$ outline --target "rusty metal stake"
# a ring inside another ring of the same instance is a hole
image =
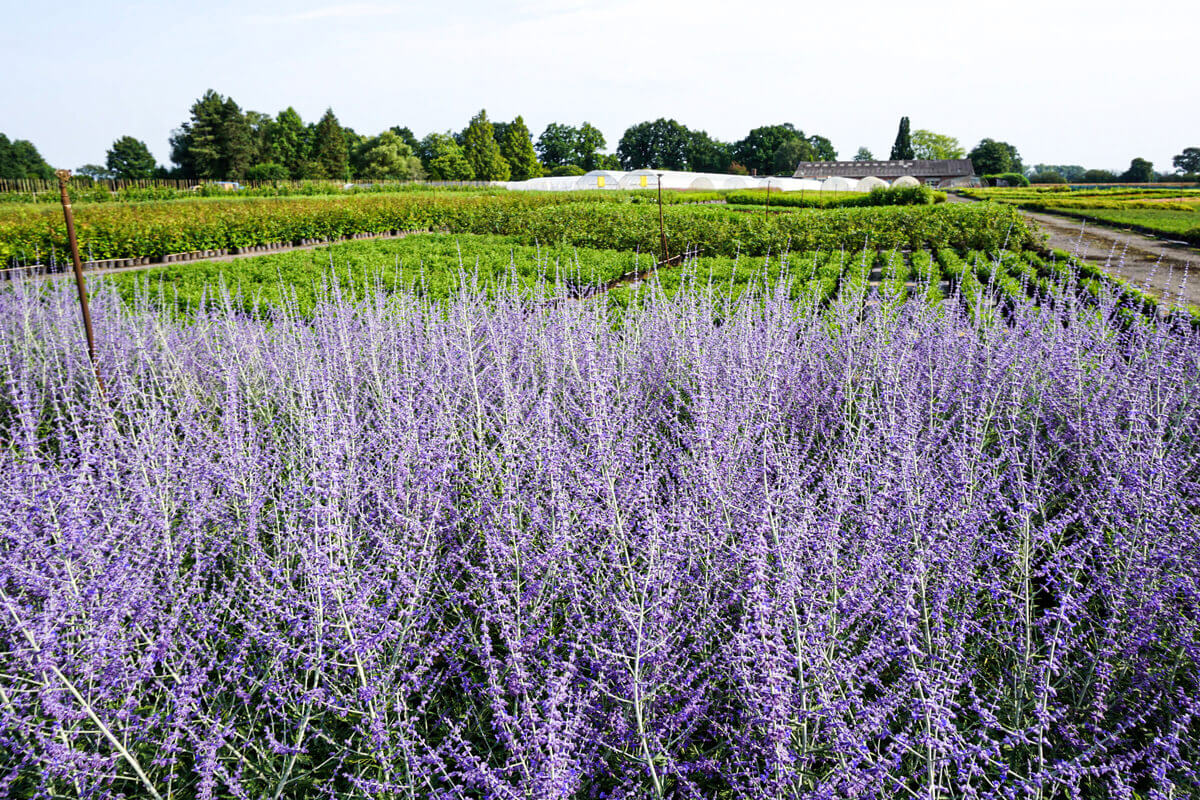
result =
[[[68,193],[68,180],[71,176],[70,170],[57,170],[55,174],[59,182],[61,198],[79,299],[82,319],[86,336],[89,356],[102,394],[104,396],[106,389],[96,360],[94,337],[87,294],[74,224],[72,208]]]
[[[658,185],[658,205],[660,228],[660,235],[662,254],[662,260],[665,264],[669,259],[668,255],[663,214],[662,197],[662,173],[657,173]]]

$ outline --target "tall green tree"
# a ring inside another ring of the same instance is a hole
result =
[[[472,180],[476,177],[473,168],[460,147],[451,134],[429,133],[420,143],[419,156],[429,177],[434,180],[451,181],[463,181]]]
[[[968,154],[977,175],[986,175],[1008,173],[1024,173],[1023,165],[1019,154],[1014,146],[1008,143],[985,138]]]
[[[906,116],[901,118],[896,139],[893,145],[890,156],[891,160],[910,160],[914,158],[914,150],[910,135],[910,125],[909,118]]]
[[[250,121],[232,97],[228,97],[223,104],[219,134],[220,161],[216,177],[223,177],[229,179],[238,179],[243,178],[258,156],[253,128]]]
[[[871,151],[865,147],[859,147],[853,159],[855,161],[873,161],[875,158]]]
[[[535,147],[541,162],[547,169],[574,164],[577,156],[577,131],[573,126],[557,123],[549,123],[538,139]]]
[[[1152,162],[1142,158],[1134,158],[1131,162],[1129,169],[1121,175],[1121,181],[1131,183],[1148,183],[1154,181],[1155,175]]]
[[[804,161],[827,160],[818,158],[816,150],[808,139],[798,137],[785,141],[774,153],[772,174],[779,176],[790,176],[794,174],[799,163]]]
[[[266,139],[268,148],[266,161],[282,165],[293,179],[303,178],[309,158],[310,145],[307,127],[298,113],[292,106],[278,113],[272,124],[268,126]]]
[[[18,139],[10,141],[4,134],[0,133],[0,178],[13,180],[28,179],[51,180],[54,176],[54,170],[42,157],[31,141]]]
[[[585,121],[576,130],[574,137],[575,156],[573,162],[588,171],[601,168],[599,164],[600,151],[606,146],[605,138],[599,129]]]
[[[703,172],[725,173],[729,171],[732,160],[732,152],[729,144],[712,138],[705,130],[690,130],[688,136],[687,151],[687,161],[690,169]]]
[[[966,157],[966,150],[962,146],[957,138],[948,135],[938,134],[925,129],[918,129],[912,133],[911,142],[914,158],[934,160],[951,159],[961,159]]]
[[[837,152],[832,143],[828,138],[816,134],[807,137],[807,140],[814,150],[814,160],[819,161],[832,161],[837,159]]]
[[[625,131],[617,147],[617,154],[623,169],[651,168],[656,169],[683,170],[688,168],[688,154],[691,137],[689,129],[673,119],[660,118],[652,122],[646,121],[632,126]]]
[[[113,178],[113,174],[104,166],[93,164],[84,164],[72,172],[74,176],[89,178],[93,180],[105,180]]]
[[[318,164],[323,177],[336,180],[345,180],[348,176],[348,144],[342,128],[330,107],[317,124],[313,133],[312,150],[312,160]]]
[[[222,149],[223,130],[225,114],[225,98],[210,88],[191,105],[189,119],[170,135],[171,159],[178,167],[179,173],[185,178],[223,178],[225,166]]]
[[[544,173],[533,146],[531,133],[522,117],[518,115],[511,123],[506,124],[499,136],[499,143],[502,155],[510,167],[510,179],[518,181],[539,177]]]
[[[486,115],[486,110],[481,110],[469,123],[462,135],[462,148],[464,156],[471,165],[476,180],[485,181],[501,181],[508,180],[510,173],[509,165],[505,160],[495,139],[493,128]]]
[[[269,137],[271,127],[274,123],[274,119],[268,114],[248,109],[245,113],[246,120],[250,128],[254,153],[251,166],[271,160]]]
[[[734,144],[732,153],[733,159],[748,169],[763,175],[772,174],[775,164],[775,153],[784,143],[797,139],[806,139],[804,133],[789,122],[775,125],[761,126],[753,129],[741,140]]]
[[[392,131],[388,130],[363,142],[358,148],[356,159],[358,166],[358,175],[369,180],[412,180],[422,178],[424,174],[420,160],[402,138]]]
[[[1200,147],[1187,147],[1179,154],[1173,157],[1173,165],[1177,171],[1187,174],[1200,174]]]
[[[189,119],[173,132],[170,139],[172,159],[178,166],[178,171],[183,177],[218,179],[242,177],[258,157],[254,130],[250,121],[232,97],[227,98],[210,89],[191,106]]]
[[[148,179],[152,177],[156,166],[155,159],[144,142],[130,136],[123,136],[114,142],[106,155],[106,170],[117,179]]]
[[[392,126],[389,130],[399,136],[411,149],[416,154],[419,149],[419,140],[416,138],[411,129],[405,126]]]

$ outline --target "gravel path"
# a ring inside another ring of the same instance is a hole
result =
[[[1021,214],[1033,221],[1048,235],[1047,247],[1067,251],[1114,274],[1125,278],[1140,288],[1172,305],[1182,302],[1200,306],[1200,250],[1135,232],[1107,227],[1071,218],[1021,210]],[[948,201],[973,203],[977,201],[951,194]]]

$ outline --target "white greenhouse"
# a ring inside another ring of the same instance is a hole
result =
[[[771,191],[793,192],[802,191],[819,191],[823,188],[821,182],[808,179],[798,179],[787,177],[769,177],[758,181],[758,188],[765,188],[769,185]]]
[[[889,184],[883,180],[873,176],[868,176],[859,180],[857,189],[861,192],[869,192],[877,188],[887,188]]]
[[[748,176],[728,175],[722,176],[722,183],[718,188],[726,190],[737,190],[752,189],[757,187],[757,180]]]
[[[575,176],[563,176],[551,177],[547,176],[523,181],[510,181],[505,185],[509,190],[516,191],[573,191],[579,178]]]
[[[650,189],[654,190],[659,188],[659,177],[661,174],[661,188],[665,190],[687,190],[697,188],[694,184],[699,177],[699,173],[669,170],[640,169],[625,174],[620,188],[633,190],[640,189]]]
[[[592,190],[596,189],[615,190],[619,188],[621,180],[627,173],[604,170],[593,170],[578,178],[574,186],[575,190]]]
[[[919,186],[920,182],[918,179],[909,175],[905,175],[896,179],[892,184],[893,188]]]
[[[828,178],[821,183],[821,191],[843,192],[854,191],[858,181],[852,181],[846,178],[836,176]]]

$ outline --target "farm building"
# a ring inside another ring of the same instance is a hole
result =
[[[980,182],[969,159],[943,159],[935,160],[840,161],[800,162],[794,174],[794,178],[806,178],[823,179],[838,177],[853,180],[868,178],[877,178],[891,181],[903,177],[911,177],[924,184],[935,187],[979,186]]]

